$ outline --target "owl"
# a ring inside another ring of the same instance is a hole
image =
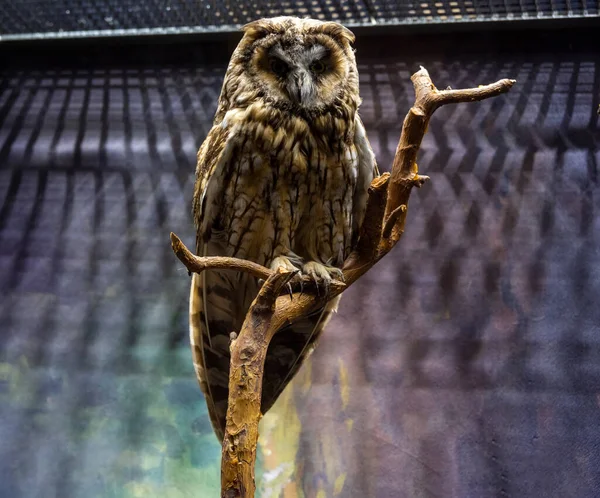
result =
[[[199,149],[193,200],[193,215],[197,231],[196,252],[199,256],[225,256],[246,259],[274,269],[282,268],[308,275],[326,289],[329,282],[341,274],[340,268],[355,242],[365,211],[368,187],[378,172],[375,159],[357,110],[360,104],[358,76],[353,47],[354,34],[338,23],[288,17],[257,20],[243,27],[244,34],[228,65],[212,129]],[[256,277],[231,271],[208,271],[193,275],[190,293],[190,336],[195,370],[206,399],[211,422],[219,440],[223,439],[228,399],[229,350],[231,333],[240,330],[247,312],[260,287]],[[313,349],[339,299],[332,299],[323,308],[300,319],[277,332],[268,349],[264,369],[261,412],[266,413]]]

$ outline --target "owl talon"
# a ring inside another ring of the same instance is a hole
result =
[[[326,296],[329,294],[331,279],[323,279],[322,284],[323,287],[325,291],[324,295]]]
[[[290,272],[295,272],[293,273],[300,271],[293,264],[290,259],[284,256],[278,256],[272,261],[270,266],[271,270],[276,271],[279,269]]]
[[[342,270],[334,267],[335,268],[328,268],[328,270],[333,279],[341,281],[341,282],[345,282],[345,280],[344,275]]]
[[[312,277],[316,288],[317,296],[320,296],[320,288],[319,281],[316,275],[317,274],[311,274]]]
[[[311,277],[315,284],[317,296],[325,295],[326,296],[329,294],[331,281],[335,279],[339,280],[343,280],[343,272],[338,268],[327,266],[317,262],[311,261],[303,265],[303,273]],[[325,294],[321,294],[323,290]]]
[[[292,263],[287,257],[283,256],[279,256],[274,259],[270,265],[270,269],[274,271],[282,270],[293,274],[286,286],[291,301],[293,298],[293,289],[298,279],[301,279],[301,271],[295,266]],[[265,281],[259,280],[259,284]]]

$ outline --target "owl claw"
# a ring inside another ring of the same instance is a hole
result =
[[[293,272],[297,272],[299,271],[287,257],[283,256],[278,256],[272,261],[270,266],[271,270],[276,271],[279,269],[283,269],[284,271]]]
[[[275,271],[282,270],[287,272],[294,273],[290,280],[293,280],[297,277],[297,275],[300,271],[291,262],[288,257],[282,256],[278,256],[272,261],[270,266],[271,270]],[[291,301],[293,297],[293,289],[290,281],[286,285]]]
[[[339,280],[343,280],[343,272],[338,268],[326,266],[320,263],[313,261],[306,263],[303,267],[303,273],[311,277],[315,284],[317,295],[321,297],[323,290],[326,297],[329,294],[331,281],[335,279]]]
[[[345,282],[345,280],[343,272],[341,269],[334,267],[328,267],[328,270],[333,279],[338,280],[342,282]]]
[[[301,297],[302,296],[304,292],[304,281],[302,273],[299,269],[296,273],[295,275],[290,282],[290,283],[295,289],[299,289],[299,293]]]
[[[323,286],[325,291],[324,295],[326,296],[329,294],[331,279],[324,279],[322,283]]]
[[[304,291],[304,284],[302,279],[299,279],[300,295],[301,296],[303,295]]]
[[[272,270],[282,269],[294,273],[293,277],[289,281],[286,285],[287,292],[290,296],[290,300],[293,300],[294,289],[299,289],[301,297],[304,292],[304,288],[307,281],[306,277],[313,282],[317,296],[321,297],[329,294],[332,280],[344,280],[343,273],[341,269],[314,261],[310,261],[304,264],[301,271],[296,268],[286,256],[279,256],[273,260],[270,266]],[[264,280],[259,280],[259,285],[263,284]]]
[[[319,281],[316,274],[315,273],[311,274],[311,275],[315,284],[317,295],[318,296],[320,296],[320,289]]]

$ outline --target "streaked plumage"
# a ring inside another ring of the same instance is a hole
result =
[[[256,21],[244,27],[244,36],[235,51],[228,67],[213,126],[198,153],[193,209],[197,232],[197,254],[229,256],[248,259],[272,268],[280,266],[299,269],[316,277],[328,279],[342,264],[355,240],[364,212],[368,186],[378,170],[361,121],[356,113],[359,103],[357,68],[351,44],[354,38],[350,31],[336,23],[282,17]],[[207,401],[213,427],[222,440],[227,406],[230,332],[239,332],[247,311],[259,288],[255,278],[242,273],[209,271],[193,276],[190,294],[190,334],[196,372]],[[279,331],[270,345],[266,361],[262,401],[263,414],[270,408],[314,346],[337,303],[336,298],[323,309]]]

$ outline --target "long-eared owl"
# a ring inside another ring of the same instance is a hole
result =
[[[233,54],[227,70],[213,126],[198,152],[193,210],[197,230],[196,251],[199,256],[226,256],[247,259],[269,267],[299,270],[324,284],[336,276],[355,241],[364,215],[368,188],[372,179],[378,174],[375,159],[357,110],[360,103],[357,66],[352,45],[355,36],[346,28],[336,23],[289,17],[256,20],[245,26],[243,37]],[[206,399],[212,424],[219,439],[223,438],[228,399],[229,347],[231,333],[239,331],[260,284],[255,277],[231,271],[207,271],[193,275],[190,294],[190,335],[196,373]],[[272,405],[313,348],[332,312],[336,310],[339,299],[333,299],[324,308],[289,325],[277,332],[269,347],[265,364],[261,410],[264,414]]]

